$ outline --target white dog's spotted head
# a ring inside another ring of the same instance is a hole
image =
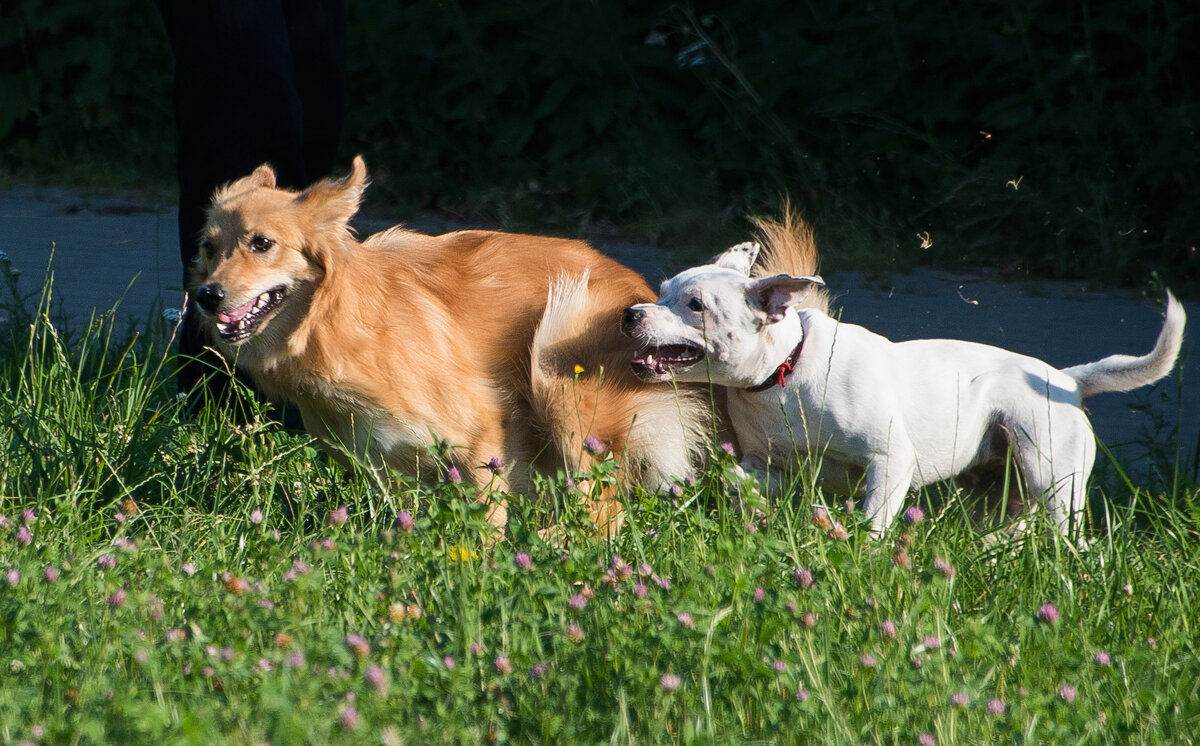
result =
[[[634,305],[623,312],[622,331],[641,345],[633,360],[634,373],[646,381],[710,382],[726,386],[747,387],[760,383],[781,362],[772,358],[775,346],[772,332],[794,306],[800,303],[812,288],[825,285],[820,277],[780,275],[753,280],[749,275],[760,248],[758,243],[742,243],[730,248],[714,259],[712,264],[686,270],[662,283],[658,302]]]

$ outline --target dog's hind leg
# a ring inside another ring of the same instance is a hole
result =
[[[1067,536],[1082,529],[1085,517],[1087,483],[1095,457],[1096,449],[1094,435],[1084,414],[1076,409],[1079,415],[1069,418],[1058,418],[1049,425],[1042,427],[1037,441],[1022,436],[1014,441],[1014,459],[1026,486],[1028,498],[1039,496],[1044,500],[1052,520],[1061,534]]]

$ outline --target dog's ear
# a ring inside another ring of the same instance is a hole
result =
[[[213,196],[213,205],[217,204],[236,195],[254,188],[276,188],[276,173],[269,164],[264,163],[258,167],[248,176],[236,180],[217,189]]]
[[[366,166],[360,154],[354,157],[351,173],[342,179],[326,179],[318,182],[296,196],[296,202],[308,210],[318,228],[345,228],[358,209],[365,189],[368,183]]]
[[[737,271],[748,276],[761,248],[760,244],[753,242],[744,242],[731,247],[715,258],[712,263],[716,266]]]
[[[766,323],[775,323],[783,318],[787,310],[801,303],[814,287],[823,287],[825,283],[819,276],[803,276],[799,277],[783,274],[752,281],[748,289],[748,298],[751,304],[762,311],[766,318]]]

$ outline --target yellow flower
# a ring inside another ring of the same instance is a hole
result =
[[[451,561],[456,562],[460,561],[464,562],[478,558],[478,554],[467,547],[451,546],[449,549],[449,557]]]
[[[577,363],[574,367],[574,372],[576,376],[585,372],[585,368]]]

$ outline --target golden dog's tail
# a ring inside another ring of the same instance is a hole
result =
[[[1066,368],[1062,371],[1078,381],[1082,398],[1103,392],[1126,391],[1155,382],[1169,374],[1178,356],[1182,343],[1186,317],[1182,304],[1167,290],[1167,305],[1164,323],[1153,349],[1144,356],[1112,355],[1095,362]]]
[[[550,286],[547,304],[531,347],[531,388],[533,410],[568,468],[587,468],[611,452],[620,465],[619,477],[623,483],[638,482],[654,490],[691,476],[703,455],[711,418],[699,390],[677,389],[670,384],[651,384],[638,381],[632,372],[633,343],[619,332],[619,314],[630,299],[605,297],[603,288],[591,288],[587,275],[561,278]]]
[[[779,219],[760,217],[751,218],[757,229],[757,239],[763,245],[751,275],[756,278],[782,274],[794,276],[812,276],[818,274],[819,262],[813,229],[792,206],[790,202],[785,199]],[[825,312],[829,311],[829,297],[825,289],[813,289],[799,306],[816,308]]]

